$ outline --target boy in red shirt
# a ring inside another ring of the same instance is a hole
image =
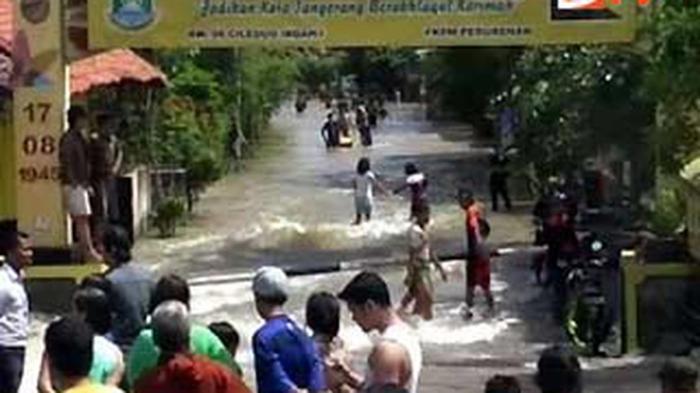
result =
[[[462,190],[460,193],[460,203],[465,212],[466,242],[467,249],[466,258],[467,265],[466,268],[467,277],[465,303],[466,307],[463,313],[464,319],[469,319],[473,317],[471,310],[474,304],[475,289],[480,286],[486,298],[490,313],[493,313],[494,305],[494,300],[490,288],[490,257],[493,254],[485,242],[490,233],[490,228],[487,222],[481,216],[481,209],[471,192]]]

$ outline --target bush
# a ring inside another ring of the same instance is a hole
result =
[[[683,223],[685,212],[682,196],[671,181],[668,180],[660,182],[649,219],[652,231],[661,236],[670,236],[674,235]]]
[[[172,237],[175,235],[177,226],[185,217],[185,204],[182,200],[175,198],[167,198],[157,204],[152,214],[151,219],[152,223],[159,231],[159,235],[164,238]]]

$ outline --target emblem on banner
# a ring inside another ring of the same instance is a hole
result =
[[[137,30],[147,26],[155,19],[155,0],[112,0],[111,13],[111,19],[113,23],[122,28],[128,30]]]

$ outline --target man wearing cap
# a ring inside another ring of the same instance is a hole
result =
[[[324,369],[316,347],[312,340],[285,312],[283,307],[288,298],[288,280],[286,275],[281,269],[273,267],[263,267],[257,271],[253,280],[253,287],[256,309],[259,315],[265,320],[265,324],[253,336],[253,346],[258,393],[295,393],[303,390],[313,393],[325,390]]]
[[[0,225],[0,233],[0,256],[4,256],[4,262],[0,262],[0,393],[17,393],[22,377],[24,365],[25,351],[29,329],[29,300],[23,283],[24,275],[24,268],[30,265],[32,261],[32,252],[30,239],[27,234],[17,231],[14,224]]]

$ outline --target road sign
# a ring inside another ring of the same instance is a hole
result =
[[[571,0],[178,0],[90,0],[89,5],[89,30],[91,47],[225,47],[243,45],[313,46],[345,47],[350,46],[446,46],[479,45],[485,46],[620,42],[634,40],[637,2],[633,1]]]

